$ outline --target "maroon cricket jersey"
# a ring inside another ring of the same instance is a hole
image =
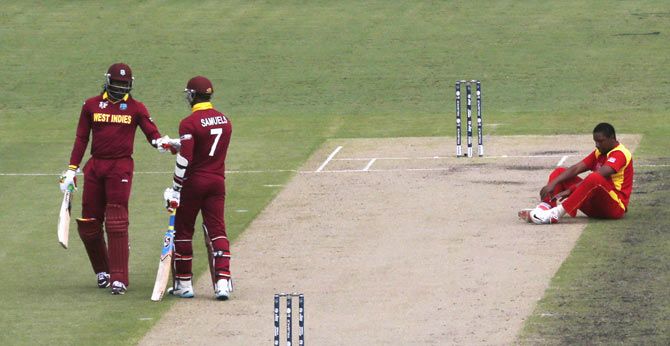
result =
[[[193,175],[212,175],[225,177],[225,161],[232,131],[232,125],[229,119],[222,113],[216,110],[210,102],[202,102],[194,105],[191,114],[180,122],[179,133],[181,140],[181,147],[177,163],[182,159],[186,159],[186,171],[184,175],[184,180]],[[175,181],[181,185],[182,181],[175,175]]]
[[[134,99],[130,95],[126,95],[123,99],[113,103],[106,93],[87,99],[82,107],[74,145],[70,159],[70,165],[79,166],[89,141],[89,136],[92,132],[91,156],[100,159],[114,159],[132,156],[136,129],[139,126],[150,143],[161,136],[156,126],[153,122],[144,104]]]

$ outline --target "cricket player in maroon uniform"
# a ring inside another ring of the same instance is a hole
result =
[[[632,191],[634,170],[632,155],[626,147],[617,141],[614,127],[608,123],[600,123],[593,129],[593,137],[596,149],[581,161],[568,168],[557,168],[550,175],[548,184],[541,189],[540,196],[543,202],[534,209],[525,209],[519,212],[519,217],[535,224],[549,224],[558,222],[565,214],[575,217],[578,209],[590,217],[608,219],[618,219],[623,217],[627,211],[630,195]],[[583,179],[577,175],[587,171],[593,171]]]
[[[143,103],[134,99],[130,93],[134,79],[130,67],[123,63],[117,63],[110,66],[105,76],[104,90],[100,95],[87,99],[82,107],[68,169],[61,179],[61,190],[65,191],[69,188],[76,186],[75,176],[91,137],[91,155],[84,168],[84,186],[82,200],[82,217],[77,220],[79,236],[83,242],[94,271],[97,275],[98,287],[105,288],[111,286],[112,294],[124,294],[129,284],[128,271],[129,248],[128,231],[128,204],[132,182],[134,165],[132,157],[136,128],[139,126],[149,142],[161,152],[166,151],[170,141],[167,136],[162,138]],[[103,224],[107,235],[108,246],[104,238]]]
[[[206,77],[196,76],[188,81],[185,92],[187,100],[192,108],[192,114],[180,121],[179,130],[181,149],[177,155],[172,188],[165,189],[164,196],[168,210],[176,209],[175,228],[174,285],[168,292],[181,298],[190,298],[194,296],[192,281],[192,257],[193,253],[192,242],[196,217],[201,211],[206,241],[208,241],[210,265],[216,300],[227,300],[232,290],[232,284],[230,268],[230,247],[226,232],[224,218],[225,192],[225,161],[232,131],[231,122],[225,115],[215,109],[210,101],[214,89],[211,83]]]

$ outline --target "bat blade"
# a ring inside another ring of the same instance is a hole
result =
[[[60,244],[64,249],[68,249],[69,235],[69,228],[71,216],[71,206],[72,192],[64,192],[64,196],[61,205],[60,209],[58,222],[57,231],[58,240]]]
[[[216,290],[216,281],[217,283],[214,263],[213,250],[213,245],[207,229],[207,228],[203,222],[202,226],[204,235],[204,239],[206,247],[208,254],[208,261],[213,288]]]
[[[161,258],[159,265],[153,290],[151,297],[151,301],[159,301],[163,298],[170,276],[171,272],[172,260],[172,252],[166,256]]]
[[[174,226],[175,212],[171,212],[170,216],[168,229],[164,235],[163,244],[155,282],[151,298],[152,301],[160,301],[163,297],[171,275],[170,275],[172,267],[172,260],[174,252]]]

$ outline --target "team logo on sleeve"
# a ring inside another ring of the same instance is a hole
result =
[[[192,135],[190,134],[185,134],[181,136],[180,135],[180,140],[188,140],[192,139]]]
[[[614,163],[616,162],[616,158],[615,157],[611,157],[607,159],[607,162]]]

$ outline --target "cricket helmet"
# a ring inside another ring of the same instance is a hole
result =
[[[211,81],[205,77],[201,76],[197,76],[190,79],[187,83],[187,85],[184,91],[185,92],[187,101],[192,104],[196,96],[201,97],[199,98],[209,99],[213,93],[213,87]]]
[[[115,63],[109,67],[105,76],[105,83],[104,88],[112,98],[119,100],[121,99],[132,90],[133,83],[134,79],[131,68],[126,63]]]

